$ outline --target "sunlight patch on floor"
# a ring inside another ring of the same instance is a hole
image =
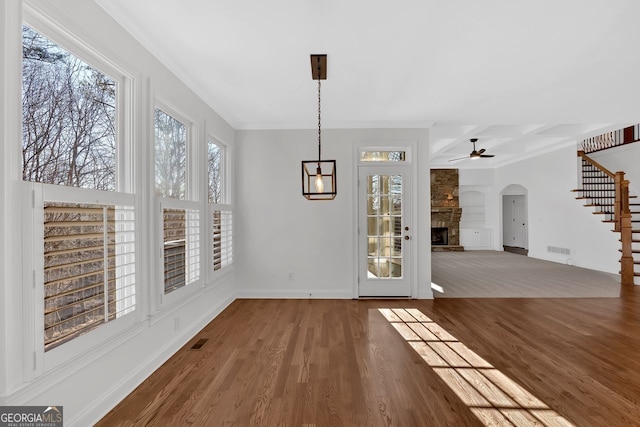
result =
[[[544,403],[498,370],[459,341],[418,309],[392,309],[382,308],[378,310],[444,382],[448,385],[479,420],[486,426],[538,426],[555,427],[574,426],[569,421],[551,409]]]
[[[444,288],[441,286],[432,282],[431,285],[431,289],[432,289],[442,294],[444,294]]]

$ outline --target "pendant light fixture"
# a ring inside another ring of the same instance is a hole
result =
[[[327,54],[317,55],[311,54],[311,60],[312,78],[318,81],[318,160],[312,160],[302,161],[302,195],[309,200],[333,200],[336,196],[337,192],[336,179],[336,160],[321,160],[321,80],[326,80],[327,64]]]

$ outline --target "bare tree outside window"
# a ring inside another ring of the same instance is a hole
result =
[[[116,131],[115,127],[116,107],[116,82],[27,26],[23,26],[22,99],[23,121],[22,154],[23,180],[28,181],[114,191],[116,187]]]
[[[186,194],[186,190],[185,186],[186,182],[185,176],[186,172],[186,126],[182,123],[166,113],[159,109],[155,109],[155,170],[156,192],[159,196],[169,198],[185,199]]]
[[[222,172],[221,168],[222,154],[222,148],[213,141],[208,141],[208,177],[209,181],[208,190],[208,196],[209,202],[217,204],[222,202]]]

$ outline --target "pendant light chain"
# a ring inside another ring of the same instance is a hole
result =
[[[318,167],[320,166],[321,156],[321,81],[322,80],[318,79]]]

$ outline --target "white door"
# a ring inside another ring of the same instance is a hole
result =
[[[410,266],[410,241],[412,234],[410,216],[411,209],[410,205],[411,189],[410,166],[360,166],[359,171],[358,202],[359,208],[359,258],[358,265],[359,287],[359,296],[411,296]]]
[[[526,200],[526,196],[522,195],[505,195],[503,198],[503,245],[507,246],[516,247],[527,249],[528,245],[528,232],[527,223]]]

